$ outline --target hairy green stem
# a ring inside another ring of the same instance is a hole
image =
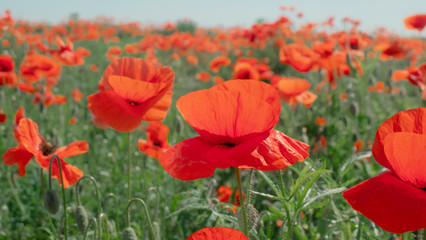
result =
[[[66,204],[65,189],[63,185],[63,177],[60,159],[57,155],[53,155],[51,159],[50,158],[49,169],[49,189],[52,189],[51,178],[52,180],[51,173],[51,168],[53,160],[56,158],[56,159],[58,163],[60,175],[62,192],[63,201],[64,217],[64,232],[65,240],[69,239],[68,238],[67,227],[67,217]]]
[[[130,132],[128,132],[127,135],[127,139],[128,147],[127,145],[128,151],[128,191],[127,198],[129,202],[131,198],[131,158],[130,141]]]
[[[144,208],[148,222],[149,226],[149,229],[151,233],[153,239],[155,240],[157,239],[154,231],[153,227],[148,210],[148,209],[145,203],[142,199],[138,198],[134,198],[130,200],[126,208],[127,218],[127,223],[129,228],[130,226],[130,207],[133,202],[138,202],[142,204]]]
[[[240,170],[239,168],[235,168],[235,172],[237,181],[238,188],[242,214],[243,214],[243,224],[244,224],[243,228],[243,232],[247,237],[248,235],[248,231],[247,216],[246,211],[243,194],[241,180],[240,174]]]

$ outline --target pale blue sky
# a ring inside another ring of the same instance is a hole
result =
[[[340,24],[340,20],[345,16],[362,20],[361,29],[368,30],[383,26],[396,33],[418,36],[418,32],[409,32],[405,30],[402,22],[405,16],[420,13],[426,13],[426,0],[293,0],[282,1],[278,0],[150,0],[74,0],[70,1],[58,0],[14,0],[10,1],[0,0],[0,10],[10,9],[15,18],[56,23],[67,18],[72,13],[77,12],[84,19],[92,19],[100,15],[112,17],[116,20],[161,23],[168,21],[175,21],[187,17],[202,26],[224,26],[243,25],[248,26],[260,18],[271,21],[276,19],[282,14],[287,14],[296,20],[295,14],[299,11],[303,11],[305,16],[302,20],[297,20],[296,23],[301,23],[309,21],[323,21],[334,14],[336,25]],[[297,11],[293,13],[284,12],[279,9],[280,5],[296,7]],[[422,36],[426,35],[423,30]]]

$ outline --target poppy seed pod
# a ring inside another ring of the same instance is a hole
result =
[[[77,207],[74,212],[75,221],[77,224],[77,226],[81,234],[85,234],[84,233],[88,226],[89,222],[87,211],[86,212],[85,208],[81,205]]]
[[[58,194],[55,190],[51,189],[48,189],[44,197],[44,204],[47,211],[52,215],[57,213],[59,209],[60,203],[59,195]]]
[[[128,227],[125,229],[124,230],[122,234],[122,238],[120,239],[125,240],[136,240],[138,239],[135,232],[132,227]]]

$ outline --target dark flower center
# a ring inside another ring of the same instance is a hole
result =
[[[153,141],[153,145],[158,147],[162,147],[162,143],[159,141]]]
[[[227,142],[223,143],[220,143],[220,145],[224,145],[228,147],[233,147],[237,146],[233,143]]]
[[[47,156],[54,152],[54,151],[57,147],[56,144],[53,144],[49,142],[45,141],[44,140],[41,144],[41,150],[44,156]]]
[[[140,104],[140,103],[132,101],[126,101],[132,106],[136,106]]]

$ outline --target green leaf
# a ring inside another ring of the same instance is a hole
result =
[[[318,176],[324,173],[332,172],[329,170],[321,169],[316,171],[315,171],[305,174],[302,175],[297,179],[295,184],[291,186],[291,189],[290,194],[288,198],[288,202],[292,198],[299,188],[304,181],[311,177]]]
[[[281,196],[279,189],[277,187],[271,179],[262,171],[255,171],[260,174],[268,184],[274,191],[276,195],[277,196]]]
[[[344,187],[338,187],[340,188],[329,189],[313,197],[308,200],[303,204],[302,209],[305,208],[311,204],[319,198],[330,195],[343,192],[343,191],[347,189]]]

